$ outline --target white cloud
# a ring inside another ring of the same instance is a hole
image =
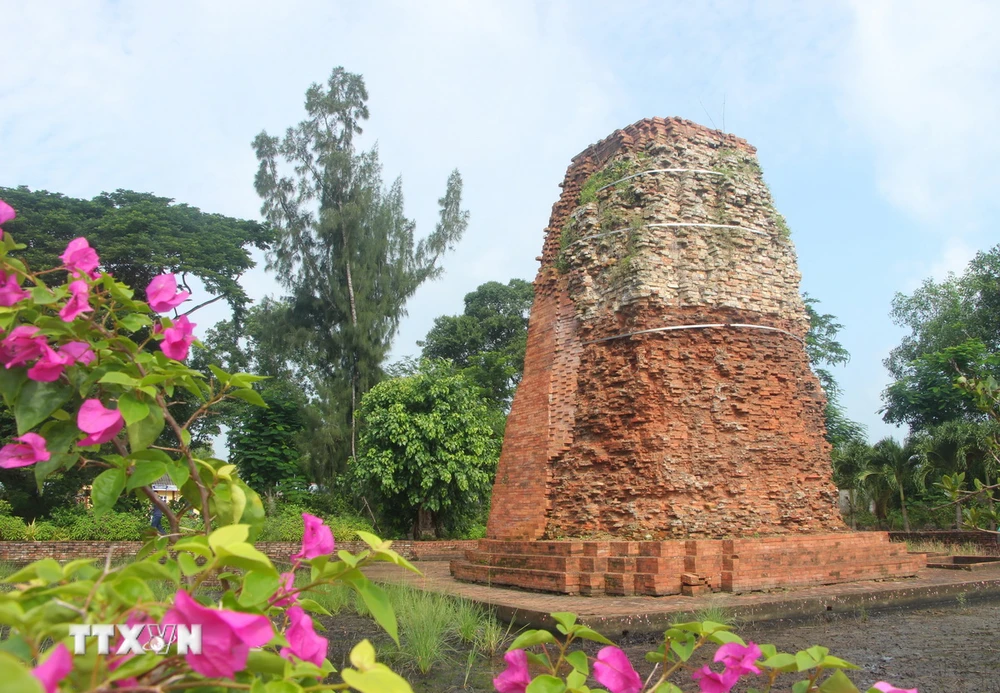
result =
[[[1000,92],[995,88],[1000,68],[1000,45],[994,33],[1000,22],[1000,5],[990,0],[961,0],[945,3],[934,0],[850,0],[854,16],[852,38],[846,49],[842,109],[874,149],[878,184],[891,201],[916,218],[954,233],[982,218],[988,200],[993,201],[1000,182],[1000,131],[993,120],[1000,109]]]

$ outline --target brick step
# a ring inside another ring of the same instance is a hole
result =
[[[684,556],[667,557],[641,556],[555,556],[531,554],[509,554],[493,553],[477,550],[468,550],[465,557],[469,563],[499,567],[548,571],[592,573],[642,573],[655,574],[684,572],[685,566]]]
[[[456,579],[480,583],[520,587],[524,589],[569,594],[579,594],[579,583],[578,574],[561,572],[486,566],[465,561],[451,561],[451,573]]]

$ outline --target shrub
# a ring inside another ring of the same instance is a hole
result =
[[[23,541],[26,537],[26,526],[24,522],[20,517],[6,516],[0,516],[0,540],[9,541]]]
[[[136,541],[142,539],[144,533],[149,527],[149,521],[144,517],[134,513],[120,513],[111,511],[105,514],[98,520],[91,512],[78,518],[69,529],[69,539],[79,541]]]

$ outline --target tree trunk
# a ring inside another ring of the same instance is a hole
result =
[[[902,514],[903,524],[905,532],[910,532],[910,528],[907,509],[906,504],[905,495],[900,484],[900,495]]]
[[[436,535],[436,526],[434,512],[422,507],[418,511],[416,524],[414,530],[414,540],[434,539]]]
[[[352,278],[348,239],[346,226],[342,226],[343,250],[345,258],[345,267],[351,317],[351,324],[356,336],[357,322],[356,302]],[[357,407],[358,387],[357,361],[354,357],[351,378],[351,409],[350,413],[351,439],[351,457],[356,459],[356,427],[355,412]]]

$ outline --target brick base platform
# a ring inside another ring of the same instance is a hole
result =
[[[465,560],[452,560],[451,571],[456,580],[575,595],[696,595],[708,591],[741,592],[912,576],[927,564],[924,554],[907,554],[905,545],[891,543],[886,532],[845,532],[830,534],[712,540],[706,539],[663,541],[524,541],[480,540],[476,549],[467,550]]]

